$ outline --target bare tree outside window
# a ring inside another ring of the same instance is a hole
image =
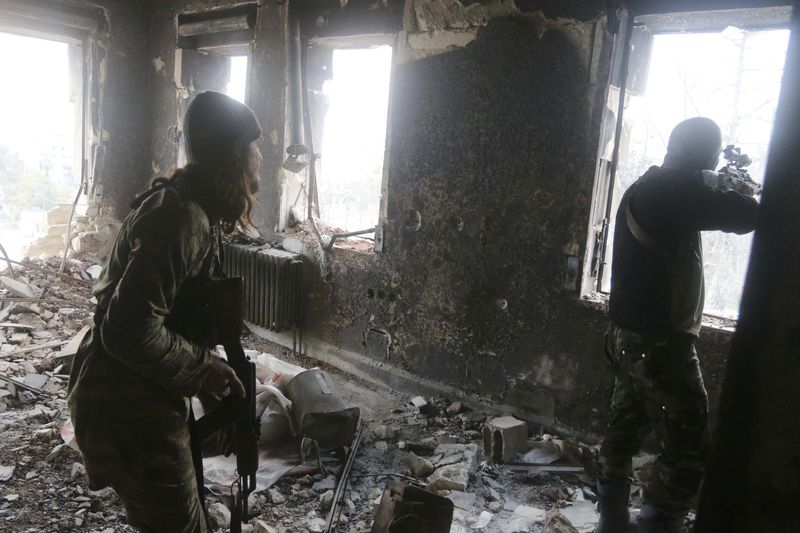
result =
[[[748,171],[758,183],[763,180],[768,148],[780,86],[789,34],[789,30],[767,30],[751,31],[730,27],[719,33],[658,34],[654,38],[645,91],[641,94],[627,93],[623,118],[623,137],[616,179],[606,261],[611,261],[614,214],[624,191],[652,165],[660,165],[665,153],[669,133],[678,122],[694,116],[706,116],[716,121],[723,130],[723,144],[736,144],[754,160]],[[751,235],[739,236],[709,231],[703,235],[706,289],[706,313],[729,317],[737,316],[752,240]],[[610,288],[609,268],[601,286],[605,292]]]

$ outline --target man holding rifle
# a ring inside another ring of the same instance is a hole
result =
[[[230,387],[232,396],[245,397],[245,387],[232,368],[204,343],[170,327],[174,306],[192,282],[219,273],[219,231],[231,232],[237,224],[251,225],[249,217],[257,187],[261,155],[256,144],[262,132],[250,108],[220,93],[208,92],[199,94],[189,106],[184,123],[188,163],[169,178],[156,178],[151,189],[136,200],[131,213],[126,217],[94,292],[98,301],[94,327],[82,341],[71,375],[69,405],[91,489],[112,486],[124,503],[129,522],[143,531],[203,532],[207,530],[191,446],[190,423],[190,398],[200,392],[220,393]]]
[[[614,395],[605,438],[601,446],[598,491],[601,520],[596,533],[621,533],[629,531],[679,533],[701,479],[708,444],[707,397],[695,348],[702,319],[704,296],[703,264],[700,232],[715,230],[744,234],[754,230],[757,207],[754,184],[712,172],[719,160],[722,139],[719,127],[708,118],[697,117],[680,122],[671,133],[663,165],[652,167],[625,192],[616,215],[609,310],[610,323],[604,348],[615,373]],[[661,450],[643,497],[643,507],[637,524],[629,524],[629,501],[632,460],[650,429],[654,430]]]

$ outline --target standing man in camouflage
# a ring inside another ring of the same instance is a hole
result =
[[[187,110],[184,127],[189,163],[170,177],[155,180],[152,188],[137,200],[121,228],[94,292],[98,301],[93,327],[81,344],[70,378],[69,405],[90,485],[95,490],[111,485],[125,505],[128,522],[146,532],[204,533],[207,529],[198,484],[190,440],[190,398],[201,391],[216,393],[230,387],[234,394],[244,395],[243,386],[232,369],[207,346],[181,335],[167,326],[176,300],[191,280],[209,276],[219,268],[218,232],[231,230],[238,224],[247,225],[256,190],[261,156],[256,143],[262,132],[251,109],[219,92],[199,93]]]
[[[695,348],[700,329],[704,298],[703,262],[700,232],[715,230],[743,234],[754,230],[757,205],[750,192],[710,186],[721,149],[721,129],[710,119],[699,117],[680,122],[671,133],[664,164],[652,167],[625,192],[616,216],[609,311],[610,324],[604,347],[615,373],[614,395],[604,441],[601,448],[598,487],[601,520],[596,533],[620,533],[628,531],[678,533],[702,478],[708,443],[707,398]],[[655,431],[661,450],[643,497],[643,505],[637,524],[629,522],[629,499],[632,458],[651,429]]]

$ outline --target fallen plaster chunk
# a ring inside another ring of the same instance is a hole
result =
[[[15,465],[0,465],[0,482],[5,482],[11,479],[13,475],[15,469]]]
[[[433,473],[435,469],[432,463],[426,459],[418,456],[412,452],[409,451],[408,458],[409,465],[413,473],[416,478],[423,478],[428,476]]]
[[[544,522],[546,515],[546,510],[535,507],[523,505],[518,505],[514,510],[512,516],[501,528],[502,533],[526,533],[530,531],[534,524]]]
[[[448,490],[465,491],[468,485],[469,477],[469,470],[467,462],[438,468],[431,476],[427,486],[427,490],[434,492],[441,490]]]
[[[277,489],[272,488],[268,490],[268,498],[271,503],[278,505],[280,505],[284,503],[286,499]]]
[[[230,511],[222,502],[217,502],[208,507],[208,514],[211,524],[217,529],[227,529],[228,526],[229,528],[231,515]]]
[[[35,298],[35,294],[32,288],[26,283],[4,276],[0,276],[0,284],[14,296],[24,298]]]

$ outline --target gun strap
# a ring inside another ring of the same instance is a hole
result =
[[[665,249],[646,232],[636,220],[631,210],[630,205],[631,198],[629,197],[627,206],[626,207],[626,223],[631,233],[640,244],[653,253],[665,259],[669,259],[669,255]]]

